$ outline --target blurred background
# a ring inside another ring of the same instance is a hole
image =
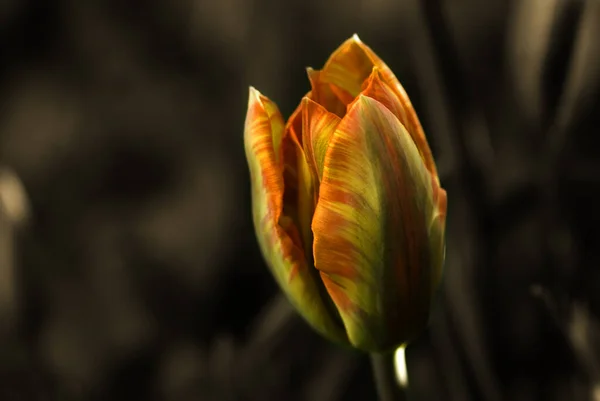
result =
[[[33,400],[376,400],[369,357],[334,346],[321,339],[295,314],[279,292],[260,255],[251,222],[249,181],[242,140],[249,84],[276,101],[287,116],[309,89],[304,67],[321,67],[331,51],[355,32],[389,64],[409,93],[430,140],[449,199],[446,277],[427,332],[407,350],[412,401],[465,400],[600,400],[600,315],[599,224],[600,160],[597,146],[600,122],[600,0],[329,0],[219,0],[82,1],[78,0],[3,0],[0,11],[0,400]]]

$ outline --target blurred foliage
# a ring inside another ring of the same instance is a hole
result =
[[[314,334],[281,297],[259,254],[250,218],[249,185],[241,138],[249,84],[257,87],[290,114],[308,88],[304,66],[320,67],[330,52],[354,32],[387,61],[408,91],[428,133],[449,198],[447,266],[444,285],[428,331],[406,351],[414,400],[600,400],[600,274],[598,256],[600,165],[597,148],[600,104],[600,2],[577,0],[478,1],[472,0],[349,0],[276,2],[265,0],[152,0],[148,1],[6,0],[0,7],[0,400],[355,400],[376,398],[368,357],[332,346]]]

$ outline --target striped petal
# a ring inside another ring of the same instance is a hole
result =
[[[331,85],[323,80],[322,75],[322,71],[316,70],[307,67],[307,72],[312,88],[309,98],[311,99],[339,117],[343,117],[346,112],[346,103],[343,103],[334,92]]]
[[[358,36],[354,35],[334,51],[325,65],[321,73],[321,81],[332,84],[332,89],[345,104],[351,103],[362,91],[363,85],[372,73],[374,67],[378,68],[381,80],[386,83],[396,97],[404,111],[406,118],[401,120],[415,142],[428,170],[437,178],[437,172],[433,157],[418,117],[405,90],[388,66],[377,56],[375,52],[361,41]]]
[[[319,181],[321,180],[325,155],[331,138],[341,120],[338,116],[330,112],[324,107],[305,96],[302,106],[302,131],[304,151],[306,155],[308,163]]]
[[[360,94],[363,82],[369,77],[374,65],[372,61],[364,51],[362,43],[355,34],[353,37],[347,40],[333,52],[321,71],[321,81],[331,84],[332,89],[343,103],[349,104]]]
[[[314,237],[313,248],[315,263],[329,294],[338,308],[352,346],[369,351],[378,351],[390,349],[409,340],[418,333],[426,323],[433,284],[433,275],[439,261],[432,256],[429,230],[436,213],[431,177],[420,157],[418,150],[406,129],[390,111],[378,101],[361,94],[350,107],[331,140],[325,159],[319,199],[312,224]]]
[[[313,266],[309,266],[303,249],[301,236],[292,216],[284,214],[284,193],[286,189],[284,178],[285,157],[288,153],[285,143],[291,138],[285,135],[284,123],[276,105],[251,87],[244,134],[245,150],[250,172],[252,192],[253,219],[257,236],[261,250],[274,277],[291,302],[305,319],[320,333],[331,340],[348,343],[342,328],[335,319],[337,311],[332,314],[329,298],[323,295],[324,290],[321,283],[317,281]]]
[[[408,131],[409,123],[407,113],[396,94],[388,84],[384,80],[382,76],[381,71],[378,67],[373,67],[371,74],[365,82],[363,86],[365,87],[362,94],[378,101],[392,112],[404,126]]]
[[[295,188],[294,195],[290,194],[290,203],[288,208],[294,208],[296,215],[296,222],[304,242],[304,248],[307,256],[311,256],[312,238],[311,226],[312,218],[317,200],[317,196],[318,180],[316,176],[316,172],[309,163],[309,159],[304,151],[303,144],[303,103],[302,100],[296,109],[288,120],[285,129],[285,136],[288,140],[290,152],[288,159],[288,163],[294,166],[296,172],[295,181],[291,182],[286,181],[287,188],[291,187]],[[311,91],[305,97],[312,96]]]

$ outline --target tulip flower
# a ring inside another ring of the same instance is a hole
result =
[[[254,225],[261,250],[274,277],[295,308],[316,330],[329,339],[369,352],[382,352],[391,350],[410,341],[426,326],[433,297],[440,283],[445,253],[446,194],[440,185],[431,151],[417,116],[405,91],[388,66],[355,35],[332,53],[322,70],[307,69],[311,89],[286,123],[275,103],[251,87],[244,135],[245,149],[250,171]]]

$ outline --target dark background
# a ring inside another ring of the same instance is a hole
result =
[[[304,66],[321,67],[331,51],[355,32],[389,64],[409,93],[430,140],[449,199],[445,282],[427,332],[407,350],[412,400],[600,400],[600,277],[598,250],[600,168],[597,146],[600,122],[600,2],[596,0],[453,0],[290,0],[151,0],[147,1],[5,0],[0,3],[0,400],[374,400],[376,396],[368,357],[333,346],[313,333],[282,298],[259,253],[250,217],[249,181],[242,140],[249,84],[276,101],[288,116],[309,88]]]

